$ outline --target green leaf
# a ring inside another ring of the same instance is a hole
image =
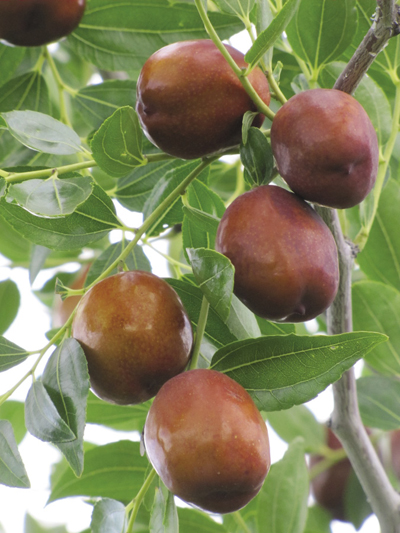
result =
[[[245,56],[245,60],[253,67],[258,63],[263,56],[272,46],[286,28],[299,6],[301,0],[287,0],[277,15],[266,29],[260,33],[252,46]]]
[[[62,498],[79,495],[84,496],[109,498],[128,503],[141,488],[148,464],[148,460],[140,455],[139,443],[125,440],[97,447],[85,451],[85,468],[80,478],[76,478],[72,471],[65,468],[59,475],[52,479],[51,493],[49,499],[49,503]]]
[[[178,516],[173,494],[167,490],[165,496],[161,488],[156,487],[155,498],[151,514],[149,528],[151,533],[175,533],[179,531],[179,523]]]
[[[0,253],[11,261],[13,262],[20,263],[29,262],[31,251],[31,243],[25,239],[8,224],[5,220],[0,217]]]
[[[211,305],[222,319],[226,321],[229,315],[233,291],[234,277],[234,267],[228,258],[216,251],[203,248],[195,249],[191,248],[187,250],[193,270],[193,273],[197,283]]]
[[[230,313],[226,323],[232,333],[239,339],[255,338],[260,336],[261,332],[255,315],[233,294]]]
[[[42,382],[38,380],[33,383],[28,393],[25,405],[25,420],[27,429],[32,435],[41,440],[47,442],[66,442],[75,440],[76,436],[69,426],[65,422],[61,417],[56,408],[50,396],[47,392]]]
[[[182,226],[182,231],[183,245],[185,252],[187,248],[214,248],[216,235],[220,219],[199,209],[185,206],[183,206],[183,210],[184,216]]]
[[[258,325],[259,325],[260,331],[262,335],[286,335],[291,333],[295,333],[296,328],[295,324],[289,323],[282,323],[270,322],[260,317],[256,317]]]
[[[371,427],[382,429],[384,431],[390,431],[400,428],[400,383],[397,379],[393,379],[389,377],[376,375],[363,377],[357,380],[357,392],[360,411],[364,425]]]
[[[138,117],[135,111],[132,107],[127,106],[117,109],[112,116],[105,120],[93,137],[91,144],[91,148],[93,152],[93,156],[100,168],[110,176],[115,177],[122,177],[127,175],[134,168],[146,164],[146,160],[143,158],[142,149],[142,132],[140,126]]]
[[[263,487],[258,498],[258,522],[260,531],[268,531],[268,533],[303,533],[307,517],[307,503],[309,492],[309,475],[307,466],[305,461],[303,440],[299,438],[291,443],[282,460],[272,465]]]
[[[93,510],[91,522],[91,533],[121,533],[125,531],[126,523],[125,506],[120,502],[109,498],[105,498],[96,503]]]
[[[269,183],[273,177],[274,161],[272,149],[264,134],[257,128],[249,128],[247,142],[245,145],[241,144],[240,149],[240,154],[241,160],[250,177],[255,185],[264,185]]]
[[[200,289],[187,281],[172,279],[165,279],[177,292],[184,306],[195,329],[197,325],[203,298],[203,294]],[[205,333],[206,338],[213,346],[220,347],[233,342],[236,338],[225,323],[222,321],[214,310],[210,307]]]
[[[398,208],[400,204],[400,183],[391,178],[387,183],[382,191],[376,216],[367,242],[361,253],[357,256],[357,260],[365,274],[372,280],[379,281],[392,286],[400,291],[400,236],[398,229],[400,222],[400,212]]]
[[[294,335],[262,337],[235,342],[218,350],[213,357],[211,368],[226,374],[243,386],[252,396],[258,408],[267,411],[285,409],[308,401],[315,397],[329,385],[339,379],[341,375],[377,345],[387,340],[387,337],[378,333],[356,332],[330,336],[298,336]]]
[[[64,455],[77,476],[81,476],[83,469],[83,437],[86,419],[86,406],[89,389],[89,378],[86,357],[79,343],[74,339],[68,338],[54,351],[47,363],[42,376],[42,382],[58,413],[76,437],[72,442],[55,443]]]
[[[276,433],[285,441],[289,443],[293,441],[298,437],[303,437],[306,452],[318,452],[325,443],[325,432],[323,427],[315,418],[309,409],[303,405],[298,405],[284,411],[279,411],[268,413],[268,421]]]
[[[0,459],[0,483],[11,487],[26,488],[30,488],[30,483],[16,443],[11,423],[7,420],[0,420],[0,448],[1,452]]]
[[[331,533],[330,523],[331,521],[331,516],[329,512],[325,510],[320,506],[316,505],[308,508],[307,522],[305,528],[304,533]]]
[[[184,164],[182,161],[168,160],[162,162],[150,163],[144,166],[136,168],[126,176],[119,179],[115,196],[123,206],[133,211],[142,212],[143,208],[153,189],[168,171]]]
[[[91,177],[85,176],[67,179],[59,179],[55,176],[45,180],[37,179],[25,181],[23,183],[11,185],[8,194],[8,199],[14,199],[18,204],[31,212],[39,215],[52,217],[68,215],[73,213],[78,206],[87,200],[92,191],[94,183]]]
[[[25,361],[29,354],[26,350],[9,341],[5,337],[0,337],[0,372],[3,372]]]
[[[312,70],[318,70],[321,65],[331,62],[338,58],[352,42],[357,26],[357,13],[355,7],[355,0],[322,0],[316,4],[315,0],[302,0],[295,15],[286,29],[287,38],[295,53],[309,65]]]
[[[21,47],[13,47],[2,44],[0,44],[0,57],[1,73],[0,86],[2,85],[11,79],[19,63],[23,60],[25,53],[25,48]]]
[[[0,282],[0,335],[7,331],[9,327],[13,322],[17,315],[20,304],[20,295],[18,287],[14,281],[10,280],[7,280]]]
[[[54,527],[50,527],[50,528],[38,521],[28,514],[26,513],[24,523],[24,533],[68,533],[68,531],[64,525]]]
[[[81,151],[81,144],[79,136],[70,128],[61,122],[45,114],[34,111],[24,110],[26,111],[13,111],[6,113],[2,112],[2,117],[6,122],[10,133],[20,142],[31,149],[50,154],[63,155],[68,155],[75,154]]]
[[[145,219],[149,217],[153,212],[168,196],[172,191],[176,189],[187,176],[199,165],[199,160],[184,163],[179,167],[168,170],[153,189],[143,208],[143,214]],[[171,204],[159,221],[157,225],[149,234],[157,234],[169,227],[182,222],[183,218],[182,201],[180,197]],[[199,180],[207,180],[209,173],[209,168],[205,168],[197,178]]]
[[[86,124],[87,124],[93,129],[99,128],[101,124],[119,108],[125,106],[134,106],[136,98],[136,82],[132,80],[108,80],[99,84],[86,86],[79,90],[74,96],[74,107]]]
[[[122,242],[118,242],[110,245],[94,262],[91,266],[85,281],[85,287],[89,285],[94,281],[119,257],[126,245]],[[129,270],[142,270],[151,272],[151,265],[142,248],[140,245],[135,245],[126,259],[125,262]],[[113,275],[117,273],[118,269],[116,268],[111,271],[109,275]]]
[[[112,70],[139,70],[149,56],[165,45],[178,41],[203,38],[208,38],[200,17],[195,6],[183,3],[172,3],[168,0],[148,0],[144,3],[140,0],[123,0],[117,3],[106,0],[96,0],[88,5],[84,16],[78,28],[69,36],[68,41],[77,55],[93,63],[101,69]],[[244,25],[234,17],[217,13],[210,13],[210,20],[221,38],[225,39],[242,30]]]
[[[194,509],[189,509],[178,507],[179,525],[179,533],[227,533],[227,530],[220,524],[213,520],[206,514]]]
[[[76,209],[74,213],[61,219],[53,218],[42,218],[34,215],[17,205],[7,203],[4,199],[0,199],[0,215],[17,231],[33,243],[48,247],[53,250],[73,250],[81,248],[102,238],[111,230],[121,227],[115,215],[115,208],[110,198],[99,186],[94,185],[92,193],[87,200]]]
[[[51,109],[51,103],[46,82],[44,78],[37,69],[12,79],[0,87],[0,113],[22,109],[26,109],[44,113],[50,113]]]
[[[8,420],[12,425],[14,431],[16,442],[20,443],[26,434],[26,429],[24,415],[24,403],[22,402],[12,400],[8,400],[0,406],[0,419],[4,420]]]
[[[242,19],[247,19],[255,4],[255,0],[214,0],[214,2],[217,6],[221,12],[238,16],[238,17]]]
[[[372,367],[380,372],[391,376],[395,375],[400,376],[400,292],[390,286],[375,282],[365,281],[361,281],[354,284],[352,289],[353,311],[353,318],[354,328],[357,330],[381,332],[389,337],[388,342],[383,345],[375,347],[365,358],[366,362]]]
[[[123,406],[109,403],[102,400],[89,391],[87,406],[87,423],[102,425],[116,430],[125,431],[137,431],[141,432],[144,426],[147,415],[151,402],[147,402],[136,405]],[[0,410],[1,415],[1,407]]]

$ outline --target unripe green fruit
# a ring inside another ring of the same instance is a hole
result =
[[[152,403],[145,425],[144,438],[147,455],[163,482],[171,492],[185,501],[210,512],[223,513],[233,512],[243,507],[259,492],[270,467],[269,439],[266,425],[249,394],[236,382],[224,374],[211,370],[198,369],[182,373],[168,381],[161,389]]]
[[[222,218],[218,228],[215,246],[216,250],[228,257],[235,268],[234,292],[249,309],[261,317],[271,320],[289,322],[298,322],[312,319],[324,311],[332,302],[337,292],[339,275],[337,247],[330,231],[319,215],[304,201],[296,195],[282,188],[272,185],[258,187],[239,196],[227,209]]]
[[[308,201],[335,208],[349,208],[358,204],[366,197],[374,185],[378,169],[379,151],[376,132],[367,114],[358,101],[344,92],[333,89],[313,89],[295,95],[281,107],[274,118],[271,129],[271,144],[280,174],[295,193]]]
[[[184,159],[194,159],[210,155],[240,144],[243,115],[248,111],[256,111],[256,107],[222,54],[211,40],[194,40],[170,44],[153,54],[144,64],[137,83],[137,100],[136,109],[145,133],[152,142],[166,153]],[[268,105],[270,101],[269,85],[264,74],[259,68],[255,68],[248,77],[254,88],[264,102]],[[244,55],[229,45],[225,45],[239,67],[245,68]],[[263,115],[259,115],[254,119],[253,126],[260,127],[264,119]]]
[[[0,39],[14,45],[28,47],[39,46],[56,41],[70,34],[79,24],[83,16],[86,5],[86,0],[0,0]]]
[[[177,294],[165,281],[150,273],[141,271],[128,271],[106,278],[95,285],[84,295],[79,304],[72,324],[72,336],[79,341],[86,355],[92,390],[102,399],[119,404],[136,404],[152,398],[166,381],[184,370],[190,358],[193,341],[191,324],[184,308]]]

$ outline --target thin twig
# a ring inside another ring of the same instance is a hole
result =
[[[341,441],[371,505],[380,523],[382,533],[400,533],[400,497],[391,484],[363,426],[359,411],[354,370],[352,369],[333,385],[334,401],[334,409],[331,420],[331,426]],[[376,56],[384,47],[390,38],[399,33],[399,7],[394,5],[394,0],[378,0],[374,23],[333,87],[348,93],[353,93]],[[352,247],[344,239],[337,212],[326,208],[316,208],[332,231],[338,247],[340,272],[340,283],[337,297],[328,311],[328,334],[335,334],[352,331],[351,277],[354,260]]]

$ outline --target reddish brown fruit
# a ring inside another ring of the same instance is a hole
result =
[[[390,437],[391,457],[392,465],[394,473],[400,481],[400,430],[396,430],[391,433]]]
[[[29,47],[47,44],[60,39],[70,34],[79,24],[83,16],[86,5],[86,0],[0,0],[0,38],[13,45]]]
[[[379,152],[377,136],[369,117],[361,105],[351,96],[341,91],[330,89],[313,89],[297,94],[281,107],[274,118],[271,130],[271,144],[280,174],[286,181],[293,191],[306,200],[334,208],[348,208],[359,204],[371,190],[375,182],[378,168]]]
[[[232,512],[243,507],[259,492],[270,467],[269,439],[266,425],[249,394],[236,382],[224,374],[211,370],[198,369],[182,373],[166,383],[158,393],[149,411],[144,430],[145,445],[148,457],[164,483],[172,493],[184,500],[209,512],[224,513]]]
[[[177,294],[165,281],[150,273],[141,271],[130,271],[121,273],[102,280],[86,293],[79,304],[72,326],[72,336],[80,342],[87,358],[92,390],[102,399],[119,404],[134,404],[142,402],[154,396],[166,381],[184,370],[190,358],[193,339],[191,324],[184,308]]]
[[[164,152],[183,159],[192,159],[207,156],[239,144],[241,139],[242,118],[246,111],[257,111],[255,106],[231,68],[215,45],[211,40],[195,40],[171,44],[159,50],[146,61],[139,76],[137,87],[137,111],[144,130],[149,139]],[[249,80],[263,101],[268,105],[270,101],[269,85],[263,73],[259,68],[255,68],[249,76]],[[247,67],[243,54],[230,46],[225,45],[239,67]],[[258,115],[252,125],[260,127],[264,119],[263,115]]]
[[[235,267],[234,292],[250,310],[261,317],[274,321],[297,322],[312,319],[324,311],[332,302],[337,292],[339,276],[337,250],[335,242],[328,228],[320,217],[309,205],[296,195],[277,186],[270,185],[256,188],[238,197],[228,208],[222,218],[217,233],[215,249],[228,257]]]
[[[352,468],[350,461],[346,458],[325,470],[313,479],[311,483],[311,487],[314,498],[320,505],[331,513],[333,518],[342,521],[346,521],[345,502],[345,494]],[[341,449],[342,445],[330,428],[327,428],[327,446],[334,450]],[[310,458],[310,466],[311,468],[320,462],[324,458],[313,454]]]

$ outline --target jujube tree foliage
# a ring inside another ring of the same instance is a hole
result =
[[[56,2],[4,0],[0,4],[0,152],[0,252],[13,267],[27,267],[32,284],[40,271],[52,268],[50,279],[36,294],[50,309],[61,295],[47,344],[33,353],[6,339],[19,307],[19,289],[11,279],[0,282],[0,368],[3,373],[24,361],[29,370],[0,395],[0,483],[29,490],[30,481],[17,446],[27,432],[59,449],[63,460],[54,465],[49,502],[78,495],[93,505],[91,529],[94,533],[171,532],[260,533],[327,533],[333,519],[349,521],[357,528],[374,512],[384,533],[400,532],[399,455],[400,299],[400,197],[398,132],[400,115],[398,8],[392,0],[182,0],[62,1]],[[134,438],[97,447],[84,441],[86,423],[131,431]],[[168,245],[169,279],[156,277],[144,250],[162,238]],[[334,413],[326,413],[329,430],[317,420],[305,404],[333,384]],[[283,459],[271,466],[267,425],[289,444]],[[140,227],[129,227],[116,214],[118,204],[144,217]],[[245,29],[252,43],[244,54],[225,41]],[[24,404],[13,399],[13,393],[26,381],[31,385]],[[79,264],[78,275],[66,274],[65,265]],[[111,230],[122,230],[119,242],[109,240]],[[353,366],[361,360],[362,372],[356,381]],[[175,495],[198,507],[176,505]],[[303,322],[314,319],[314,332]]]

